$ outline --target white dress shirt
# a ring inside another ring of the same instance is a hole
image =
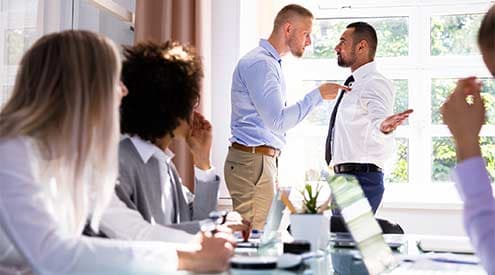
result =
[[[393,134],[385,134],[380,130],[380,126],[384,119],[393,114],[394,98],[395,94],[392,82],[377,71],[375,62],[370,62],[360,67],[352,73],[355,80],[352,86],[352,91],[346,93],[343,97],[337,112],[333,138],[332,141],[332,158],[331,165],[335,165],[343,163],[372,163],[383,169],[386,161],[393,151],[394,145],[394,138]]]
[[[87,273],[113,274],[157,272],[165,272],[177,269],[177,253],[174,245],[161,242],[132,242],[85,237],[79,232],[71,232],[66,225],[70,222],[65,215],[58,213],[67,208],[53,200],[55,190],[46,186],[56,185],[55,181],[43,182],[39,179],[41,158],[36,152],[34,143],[28,138],[19,137],[12,139],[5,139],[0,141],[0,181],[1,185],[0,200],[0,271],[13,273],[17,271],[32,268],[33,272],[39,274],[64,274]]]
[[[170,242],[176,242],[185,243],[191,241],[194,236],[182,230],[170,228],[165,226],[144,220],[140,213],[133,209],[128,208],[115,194],[112,199],[111,203],[103,215],[100,226],[103,232],[110,237],[119,239],[147,241],[152,240]],[[160,172],[160,182],[163,187],[161,206],[167,223],[171,224],[175,213],[174,204],[172,178],[168,171],[171,165],[171,161],[174,156],[173,152],[168,149],[165,152],[155,145],[136,136],[129,137],[127,136],[123,138],[129,138],[135,147],[139,154],[143,163],[147,163],[152,156],[158,160]],[[215,177],[214,169],[204,170],[195,167],[194,169],[196,178],[205,182],[213,181]],[[194,200],[194,195],[186,186],[182,185],[184,195],[187,202],[190,203]]]

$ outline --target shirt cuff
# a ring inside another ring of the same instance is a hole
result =
[[[195,176],[198,181],[205,182],[210,182],[215,180],[216,179],[216,175],[214,172],[214,167],[209,168],[211,169],[206,170],[202,170],[195,166],[194,169]]]
[[[479,157],[474,157],[465,160],[457,165],[454,169],[452,175],[456,184],[458,190],[461,196],[464,201],[475,199],[478,199],[486,195],[492,196],[492,191],[488,174],[485,165],[483,158]]]
[[[388,144],[392,138],[392,140],[393,140],[395,136],[394,133],[396,131],[388,132],[390,133],[385,133],[381,131],[381,125],[385,119],[381,119],[376,125],[372,125],[372,126],[374,129],[374,131],[372,133],[373,136],[376,141],[382,144]]]

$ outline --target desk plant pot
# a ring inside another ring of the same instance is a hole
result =
[[[325,214],[291,214],[290,218],[291,226],[291,233],[295,240],[304,240],[309,242],[311,246],[311,251],[316,251],[321,249],[325,250],[327,246],[329,238],[330,226],[329,216]]]

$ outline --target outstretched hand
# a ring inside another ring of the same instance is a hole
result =
[[[412,109],[408,109],[408,110],[398,113],[388,117],[382,122],[380,126],[380,130],[385,134],[388,134],[392,132],[400,125],[406,120],[413,111]]]

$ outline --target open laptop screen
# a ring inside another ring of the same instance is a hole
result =
[[[370,275],[378,274],[397,265],[396,261],[391,250],[384,240],[381,229],[373,215],[368,201],[364,196],[362,189],[355,177],[348,175],[339,175],[328,178],[328,181],[335,201],[341,211],[344,220],[362,256],[363,261]]]
[[[278,229],[279,229],[285,207],[281,199],[281,195],[284,191],[288,196],[289,189],[280,188],[282,189],[277,190],[272,200],[268,215],[267,214],[266,222],[261,233],[259,237],[252,236],[247,243],[242,241],[238,242],[237,247],[244,248],[256,248],[260,246],[268,245],[272,243],[277,240],[278,234]]]

